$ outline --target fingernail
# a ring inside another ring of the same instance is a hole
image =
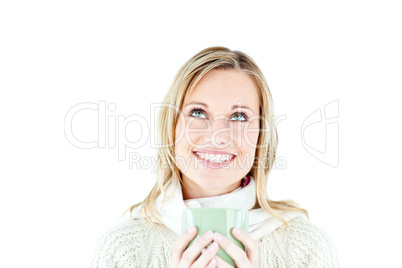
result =
[[[194,233],[196,229],[194,226],[191,226],[188,230],[189,233]]]
[[[215,263],[216,265],[216,260],[213,258],[208,265],[208,267],[214,267]]]
[[[211,243],[211,245],[207,248],[211,251],[215,251],[218,247],[218,244],[215,242]]]
[[[240,229],[238,227],[234,227],[236,228],[233,228],[233,232],[236,234],[240,234]]]
[[[209,240],[210,239],[214,236],[213,235],[212,231],[208,231],[207,233],[206,231],[204,238],[205,236],[205,239]]]
[[[221,234],[216,232],[214,235],[214,240],[219,241],[221,241],[223,237]]]

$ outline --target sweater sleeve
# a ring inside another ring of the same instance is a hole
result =
[[[90,268],[116,268],[117,264],[113,257],[115,256],[114,251],[115,247],[114,238],[116,236],[115,231],[111,229],[111,230],[108,231],[104,233],[98,241],[96,249],[91,263]]]
[[[142,251],[144,247],[144,242],[148,240],[149,227],[142,221],[127,220],[113,227],[105,232],[101,237],[98,242],[90,268],[125,268],[129,267],[131,268],[144,267],[142,261],[145,259],[140,257],[145,255]]]
[[[335,246],[332,240],[324,230],[312,223],[306,218],[299,217],[289,221],[288,229],[281,227],[264,240],[264,244],[262,248],[271,249],[270,259],[267,258],[268,255],[260,251],[263,254],[260,267],[270,267],[274,264],[274,267],[284,267],[327,268],[338,268],[339,266],[338,258]],[[271,265],[266,265],[270,263]]]
[[[285,254],[289,264],[295,265],[291,267],[306,267],[310,268],[317,267],[321,268],[326,267],[335,268],[339,267],[337,255],[333,242],[327,233],[316,225],[304,218],[299,217],[293,220],[289,226],[289,230],[282,233],[283,248],[282,252]]]

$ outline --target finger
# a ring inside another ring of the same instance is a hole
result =
[[[219,233],[216,232],[214,235],[214,241],[216,241],[223,250],[233,259],[237,266],[245,266],[249,264],[250,262],[245,251],[241,248],[235,244],[228,238]]]
[[[174,244],[173,246],[172,261],[174,267],[177,267],[180,262],[181,258],[182,255],[188,245],[192,239],[196,236],[197,232],[197,228],[193,226],[187,229],[178,239]]]
[[[213,238],[213,233],[212,231],[208,231],[202,235],[197,239],[195,241],[192,245],[185,250],[181,258],[180,265],[183,265],[183,267],[190,267],[193,263],[200,255],[201,254],[203,249],[212,242]],[[205,263],[205,265],[207,264],[209,260]]]
[[[217,267],[222,268],[233,268],[233,267],[221,258],[218,256],[217,255],[214,259],[216,260]]]
[[[217,266],[217,264],[215,258],[213,258],[208,264],[206,267],[207,268],[216,268]]]
[[[216,255],[219,249],[219,245],[215,242],[214,242],[210,244],[207,249],[202,250],[202,253],[200,257],[195,261],[191,267],[194,268],[216,267],[216,260],[214,260],[214,258]]]
[[[246,251],[249,258],[251,262],[255,262],[258,261],[258,254],[259,252],[258,243],[253,239],[243,230],[239,228],[236,227],[232,229],[232,233],[234,237],[238,240],[246,247]]]

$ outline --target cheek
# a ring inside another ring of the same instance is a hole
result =
[[[188,120],[184,119],[177,122],[175,133],[175,154],[184,154],[191,147],[195,147],[199,144],[199,140],[208,130],[208,126],[204,120]]]
[[[192,147],[195,147],[200,145],[204,142],[200,141],[200,140],[205,134],[210,132],[210,128],[208,126],[207,122],[204,120],[199,119],[193,120],[195,119],[191,119],[186,122],[183,138],[185,141],[185,143]]]
[[[259,135],[259,133],[251,132],[253,133],[248,133],[247,135],[247,139],[249,142],[249,146],[253,147],[254,148],[256,147]]]
[[[182,126],[179,121],[176,126],[175,135],[175,136],[174,157],[176,162],[177,167],[180,171],[184,173],[186,169],[187,165],[186,164],[186,160],[187,156],[186,153],[188,149],[188,144],[186,144],[184,137],[184,123]]]
[[[185,144],[183,144],[183,140],[184,132],[185,131],[183,121],[178,120],[175,130],[175,142],[174,153],[177,155],[181,155],[185,146]]]
[[[236,139],[241,148],[243,148],[247,151],[251,151],[255,150],[260,132],[259,126],[259,122],[258,121],[256,122],[250,122],[250,124],[245,124],[242,128],[235,131]]]

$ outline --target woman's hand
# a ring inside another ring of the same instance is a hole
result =
[[[246,252],[236,245],[233,242],[223,235],[219,233],[214,233],[214,239],[225,252],[233,259],[235,263],[238,268],[251,268],[249,267],[258,268],[258,256],[259,252],[258,243],[254,240],[245,232],[239,228],[232,228],[232,235],[246,247],[247,252]],[[233,267],[218,256],[215,257],[218,266],[223,268],[228,267],[232,268]]]
[[[186,249],[191,240],[196,236],[197,232],[197,227],[191,227],[180,236],[173,246],[172,261],[172,267],[175,268],[205,268],[205,267],[209,268],[216,267],[216,263],[215,256],[218,251],[219,247],[215,241],[206,249],[205,248],[213,241],[214,235],[211,231],[206,232],[189,247]]]

